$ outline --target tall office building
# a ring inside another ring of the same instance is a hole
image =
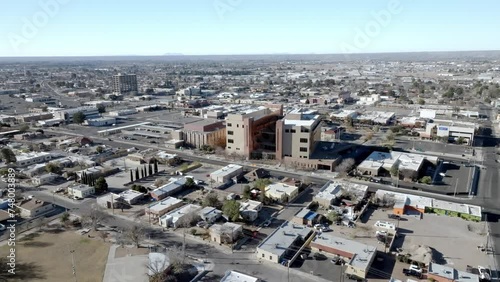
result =
[[[249,159],[264,158],[274,159],[276,150],[276,122],[282,117],[283,111],[283,105],[265,105],[267,106],[254,107],[242,110],[237,113],[229,114],[226,120],[226,152],[230,154],[237,154],[245,157]]]
[[[113,76],[113,90],[115,93],[119,93],[121,94],[135,91],[136,92],[138,91],[137,82],[137,76],[134,74],[119,74]]]

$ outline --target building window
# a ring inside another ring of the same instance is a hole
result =
[[[236,150],[240,150],[240,148],[236,148]]]
[[[307,143],[308,141],[308,139],[306,138],[300,138],[300,143]]]
[[[228,143],[234,143],[234,140],[232,139],[228,139]]]
[[[270,256],[269,259],[272,260],[272,256]]]
[[[239,128],[239,124],[237,124],[237,128]]]
[[[231,147],[227,147],[227,149],[231,149]]]
[[[235,133],[232,131],[228,131],[228,133],[227,131],[228,135],[233,135]]]
[[[307,152],[307,147],[300,147],[300,152]]]
[[[295,129],[291,129],[290,132],[292,133],[296,133],[296,130]]]
[[[232,124],[231,123],[227,123],[227,124],[228,127],[232,127]]]
[[[266,257],[265,256],[265,254],[262,254],[262,258]]]
[[[301,132],[306,133],[310,132],[309,131],[309,129],[307,128],[301,128]]]
[[[289,133],[291,131],[289,129],[285,129],[285,133]]]
[[[242,125],[242,128],[244,128],[244,125]]]

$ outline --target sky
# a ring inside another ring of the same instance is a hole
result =
[[[407,52],[434,51],[499,50],[500,1],[496,0],[347,0],[341,1],[325,0],[103,0],[3,0],[0,12],[0,57],[23,56],[98,56],[121,55],[159,55],[177,53],[188,55],[255,54],[275,54],[279,53],[304,54]]]

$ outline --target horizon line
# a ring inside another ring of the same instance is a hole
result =
[[[285,52],[267,53],[247,53],[225,54],[186,54],[173,52],[173,53],[158,54],[150,55],[128,54],[100,55],[39,55],[17,56],[0,56],[0,58],[60,58],[83,57],[172,57],[179,56],[177,57],[188,56],[265,56],[288,55],[369,55],[384,54],[429,53],[448,53],[471,52],[500,52],[500,49],[489,49],[485,50],[473,50],[433,51],[394,51],[372,52],[341,53],[316,53],[312,52],[306,53],[289,53]]]

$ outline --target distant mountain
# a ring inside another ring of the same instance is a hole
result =
[[[180,53],[167,53],[163,54],[163,56],[184,56],[184,54]]]

